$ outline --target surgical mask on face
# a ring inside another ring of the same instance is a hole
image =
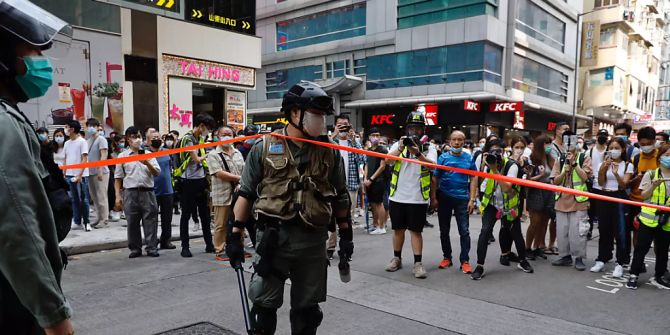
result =
[[[338,134],[338,135],[340,139],[344,139],[348,136],[348,132],[341,132],[339,133]]]
[[[230,136],[223,136],[221,139],[221,141],[227,141],[232,139],[234,137]],[[232,141],[231,143],[223,144],[222,145],[222,146],[227,147],[233,146],[232,145]]]
[[[670,156],[664,156],[666,155],[662,156],[661,155],[660,161],[661,165],[666,168],[670,168]]]
[[[39,137],[40,142],[46,142],[48,140],[48,136],[45,134],[38,134],[38,139]]]
[[[121,142],[122,143],[118,143],[118,148],[123,149],[125,148],[125,143]]]
[[[483,149],[485,147],[485,143],[480,143],[479,146],[479,148]]]
[[[598,144],[603,145],[607,142],[607,136],[599,136],[597,139]]]
[[[621,139],[625,142],[629,141],[628,140],[628,136],[626,135],[616,135],[616,137]]]
[[[515,150],[514,148],[513,154],[516,156],[521,156],[523,153],[523,149],[516,148]]]
[[[99,130],[98,132],[98,136],[103,137],[105,136],[105,132],[103,130]]]
[[[55,142],[58,144],[63,144],[64,142],[64,137],[62,136],[58,136],[54,138]]]
[[[175,141],[171,141],[169,140],[165,142],[166,146],[171,148],[173,146],[174,142]]]
[[[131,145],[137,148],[139,148],[141,147],[143,143],[142,144],[142,139],[140,138],[136,138],[138,139],[131,140]]]
[[[322,115],[316,114],[306,111],[305,112],[303,122],[303,129],[309,136],[313,137],[317,137],[322,135],[326,133],[326,114]]]
[[[44,96],[47,91],[53,84],[53,68],[48,58],[41,56],[24,56],[22,58],[26,67],[26,74],[16,76],[15,80],[26,96],[30,99]]]
[[[160,148],[160,147],[162,143],[163,142],[159,139],[155,139],[157,140],[152,140],[151,142],[151,146],[154,148]]]
[[[91,136],[97,133],[97,129],[94,127],[88,127],[87,129],[87,133],[90,137]]]
[[[451,147],[451,149],[450,149],[452,153],[456,154],[460,154],[462,152],[463,148],[461,147],[459,148]]]
[[[620,158],[622,153],[621,150],[611,150],[609,151],[611,159],[618,159]]]
[[[662,141],[656,141],[654,145],[655,148],[659,148],[666,142]]]
[[[201,134],[201,138],[204,140],[209,136],[210,132],[208,129],[204,129],[206,130],[202,130]]]
[[[380,141],[380,139],[378,138],[370,138],[370,141],[372,145],[378,145]]]
[[[655,146],[653,145],[648,145],[646,146],[641,146],[640,149],[643,153],[648,154],[654,151],[655,150]]]

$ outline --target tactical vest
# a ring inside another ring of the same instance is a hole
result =
[[[190,154],[187,150],[186,152],[180,152],[179,156],[181,163],[176,169],[174,169],[173,173],[175,177],[180,177],[186,169],[189,163],[191,158]],[[190,130],[180,141],[179,148],[183,148],[186,140],[190,135],[193,139],[195,143],[195,137]],[[205,157],[206,153],[204,148],[198,149],[200,157]],[[201,163],[206,170],[207,168],[207,163],[205,159]],[[200,138],[197,144],[204,144],[204,139]]]
[[[520,186],[516,184],[513,184],[513,194],[509,196],[506,192],[502,192],[503,198],[503,214],[509,222],[517,218],[520,214],[519,202]],[[488,178],[487,177],[485,190],[480,203],[479,210],[483,213],[485,209],[491,202],[496,187],[494,179]],[[507,158],[503,158],[503,174],[506,175],[514,162]]]
[[[572,181],[572,188],[579,191],[583,191],[585,192],[589,190],[587,186],[586,181],[582,180],[574,168],[571,175]],[[579,203],[587,202],[589,198],[586,196],[575,196],[575,200]],[[584,153],[580,153],[577,160],[579,167],[581,167],[583,163],[584,159]],[[557,191],[555,194],[555,200],[558,201],[562,193]],[[561,173],[565,172],[565,166],[564,162],[561,162],[562,167],[561,168]]]
[[[420,181],[421,193],[424,200],[428,200],[430,196],[430,185],[431,181],[430,170],[421,164]],[[401,160],[395,160],[392,173],[391,179],[390,192],[390,196],[394,195],[397,189],[399,176],[400,171],[402,162]],[[406,146],[402,153],[402,157],[407,157],[408,150]]]
[[[258,197],[255,205],[258,213],[284,221],[292,220],[298,216],[307,226],[317,228],[324,228],[329,224],[332,214],[331,200],[336,196],[336,190],[330,183],[330,178],[334,172],[335,162],[335,154],[333,149],[309,144],[309,159],[303,172],[298,171],[298,163],[294,159],[285,139],[267,134],[263,138],[263,151],[262,155],[263,171],[263,178],[257,189]]]
[[[659,215],[657,215],[658,209],[642,206],[641,211],[638,217],[641,223],[651,228],[656,228],[659,223]],[[659,186],[655,188],[650,199],[644,201],[645,203],[668,206],[670,203],[669,199],[667,198],[665,182],[662,182]],[[652,181],[657,179],[661,176],[659,168],[654,171],[654,175]],[[670,232],[670,221],[661,228],[666,232]]]

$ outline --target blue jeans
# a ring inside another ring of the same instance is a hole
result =
[[[67,176],[66,180],[70,188],[70,193],[72,200],[73,215],[74,223],[81,226],[83,218],[84,225],[89,225],[89,199],[90,199],[88,183],[88,177],[83,177],[79,183],[73,183],[71,180],[74,176]]]
[[[452,212],[456,218],[457,225],[460,237],[460,241],[461,249],[459,258],[461,262],[469,261],[469,254],[471,246],[471,242],[469,232],[469,215],[467,209],[468,199],[459,199],[448,196],[443,193],[438,191],[438,216],[440,231],[440,237],[442,248],[444,258],[452,259],[452,248],[449,235],[450,231]]]

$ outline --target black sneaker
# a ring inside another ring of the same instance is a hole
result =
[[[534,250],[533,251],[533,255],[534,253],[535,257],[544,259],[545,260],[547,259],[547,255],[545,254],[544,249],[538,248]]]
[[[434,224],[432,224],[427,221],[425,223],[425,227],[430,228],[434,228]]]
[[[488,241],[489,244],[497,242],[496,241],[496,240],[494,236],[490,236],[489,240]]]
[[[129,254],[129,258],[135,258],[140,257],[142,256],[142,252],[140,251],[133,251]]]
[[[215,253],[215,250],[213,246],[208,246],[207,248],[206,246],[205,253]]]
[[[520,261],[520,259],[518,255],[513,252],[510,251],[508,255],[509,261],[512,262],[519,263]]]
[[[563,257],[553,261],[552,264],[554,266],[571,266],[572,264],[572,257],[568,255],[568,256]]]
[[[631,274],[628,281],[625,286],[630,289],[636,290],[638,287],[638,276],[636,275]]]
[[[501,255],[500,258],[500,264],[504,266],[510,266],[510,260],[508,255]]]
[[[147,254],[147,256],[152,257],[159,257],[159,253],[156,251],[148,251]]]
[[[483,276],[484,270],[482,265],[477,265],[475,269],[472,273],[471,275],[471,279],[476,280],[481,280],[481,279]]]
[[[527,260],[521,260],[517,266],[520,269],[526,273],[533,273],[534,271],[533,267],[530,264]]]
[[[579,271],[583,271],[586,269],[586,265],[584,264],[582,259],[581,257],[577,257],[575,260],[575,269]]]
[[[193,256],[192,255],[189,248],[183,248],[181,252],[181,256],[185,258],[189,258]]]
[[[660,289],[663,289],[670,290],[670,282],[666,280],[663,276],[654,276],[650,281],[650,283]]]
[[[532,249],[526,249],[526,259],[528,260],[535,261],[536,259],[536,257]]]

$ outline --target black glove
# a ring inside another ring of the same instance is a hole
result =
[[[232,232],[228,237],[226,247],[226,253],[230,260],[231,266],[235,269],[241,269],[244,261],[244,248],[242,244],[241,233],[239,232]]]
[[[353,255],[354,249],[353,236],[353,232],[350,225],[347,229],[339,229],[339,238],[340,236],[339,244],[339,248],[341,253],[345,255],[349,259]]]

